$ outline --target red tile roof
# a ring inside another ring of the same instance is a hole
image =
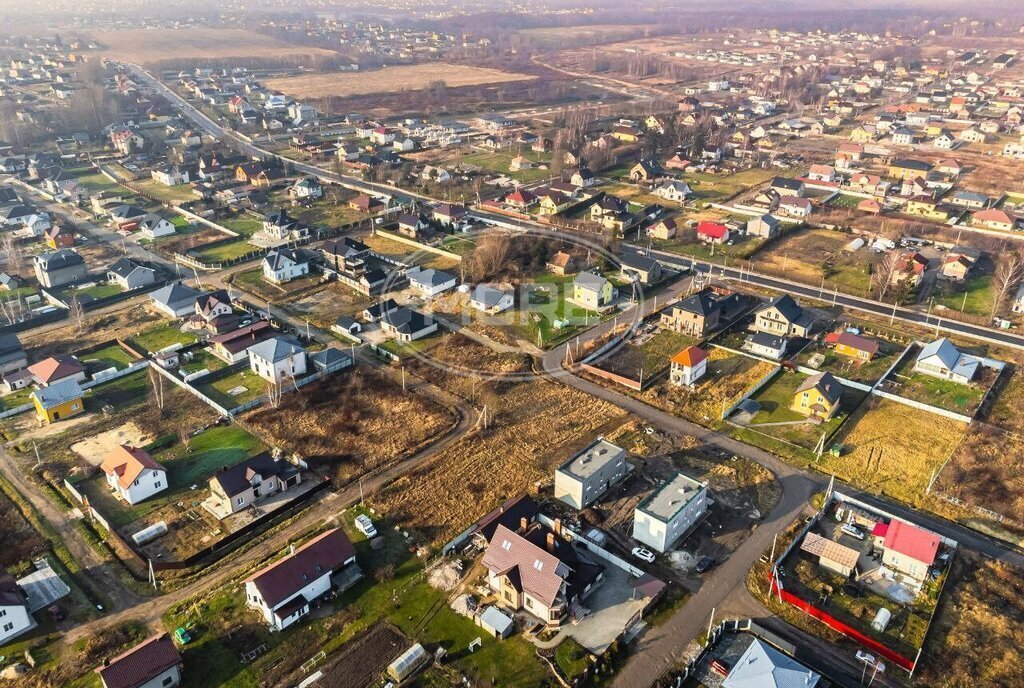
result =
[[[28,370],[44,385],[75,375],[85,370],[83,365],[70,356],[48,358],[29,366]]]
[[[725,225],[718,223],[707,221],[701,221],[696,230],[698,235],[705,236],[716,239],[721,239],[727,235],[729,230]]]
[[[893,518],[888,527],[883,545],[885,549],[889,549],[930,566],[934,562],[939,543],[939,537],[935,534],[911,524]]]
[[[108,474],[116,474],[120,485],[124,488],[128,489],[145,469],[152,469],[166,472],[163,466],[157,462],[146,452],[141,449],[125,445],[119,445],[106,456],[101,466],[101,470]]]
[[[341,529],[335,528],[315,538],[284,558],[259,571],[244,582],[252,582],[267,605],[272,608],[291,597],[315,579],[325,574],[337,570],[356,554],[351,542]]]
[[[101,677],[106,688],[138,688],[174,666],[182,664],[182,660],[169,635],[164,633],[152,637],[135,647],[116,657],[108,664],[95,670]]]
[[[503,525],[499,525],[494,534],[484,556],[483,563],[488,570],[497,575],[506,575],[513,580],[518,579],[520,589],[548,605],[554,604],[564,581],[564,571],[560,571],[561,563],[558,557],[533,543]]]
[[[689,346],[672,357],[671,362],[688,367],[692,367],[707,359],[708,355],[705,351],[695,346]]]

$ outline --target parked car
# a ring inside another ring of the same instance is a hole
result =
[[[698,573],[703,573],[709,570],[717,564],[717,560],[713,557],[709,556],[703,556],[697,563],[694,570]]]
[[[635,547],[632,551],[632,555],[637,558],[648,563],[652,563],[655,561],[655,557],[654,553],[647,549],[640,547]]]
[[[371,519],[366,514],[361,514],[355,518],[355,527],[364,535],[368,538],[372,538],[377,535],[377,531]]]
[[[841,530],[843,533],[859,540],[864,540],[866,536],[864,532],[852,524],[847,523],[842,525]]]

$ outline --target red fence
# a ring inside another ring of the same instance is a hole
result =
[[[874,639],[865,635],[857,630],[834,618],[827,613],[779,586],[777,578],[771,581],[772,593],[780,596],[783,601],[801,610],[839,632],[852,638],[864,646],[908,671],[913,671],[916,660],[905,657]]]

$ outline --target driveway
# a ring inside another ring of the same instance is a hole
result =
[[[647,598],[635,598],[633,586],[636,580],[625,571],[608,563],[605,567],[605,581],[581,604],[592,613],[582,620],[563,628],[561,633],[574,639],[585,648],[595,654],[600,654],[626,629],[631,619],[644,609],[647,603]]]

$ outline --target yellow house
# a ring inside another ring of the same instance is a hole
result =
[[[940,207],[936,201],[930,197],[926,196],[918,196],[908,200],[904,209],[905,214],[923,217],[934,220],[945,222],[948,218],[948,213]]]
[[[541,197],[538,207],[538,214],[548,216],[558,214],[567,208],[571,203],[571,199],[557,192],[551,192]]]
[[[83,391],[77,381],[69,378],[56,383],[33,391],[31,397],[34,404],[38,420],[50,423],[78,415],[84,411]]]
[[[589,272],[580,272],[574,280],[572,302],[589,310],[597,310],[610,304],[615,296],[615,291],[611,283],[603,277]]]
[[[620,124],[613,127],[611,134],[612,137],[624,143],[633,143],[639,141],[639,133],[635,128],[629,125]]]
[[[806,379],[796,390],[791,407],[792,410],[805,416],[825,420],[831,419],[838,409],[842,391],[842,386],[830,372],[824,372]]]

